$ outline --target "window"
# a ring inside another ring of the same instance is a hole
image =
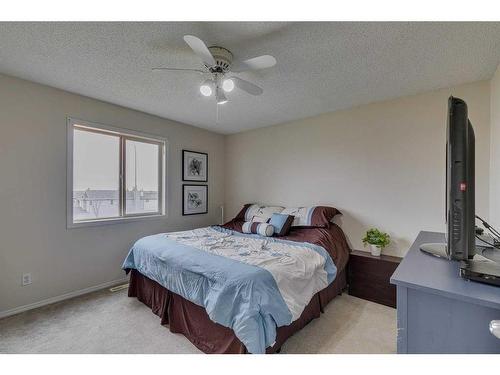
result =
[[[101,223],[106,223],[137,218],[165,215],[164,198],[164,174],[166,141],[160,138],[72,119],[68,119],[68,198],[68,227]]]

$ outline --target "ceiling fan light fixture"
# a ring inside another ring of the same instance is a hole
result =
[[[222,84],[223,90],[226,92],[230,92],[234,89],[235,85],[233,80],[231,79],[225,79]]]
[[[223,90],[218,89],[217,91],[217,95],[216,100],[218,105],[220,104],[224,104],[228,102],[228,100],[227,98],[224,94]]]
[[[225,94],[233,91],[235,87],[249,94],[257,96],[263,94],[263,89],[256,85],[237,76],[232,73],[239,73],[251,70],[257,70],[269,68],[276,64],[276,59],[270,55],[265,55],[259,56],[242,61],[234,63],[232,52],[223,47],[217,46],[208,47],[200,38],[192,35],[185,35],[184,40],[194,53],[203,63],[203,68],[199,69],[194,68],[174,67],[161,67],[151,68],[155,71],[160,70],[164,71],[189,72],[194,72],[205,75],[204,80],[199,87],[200,94],[205,97],[215,96],[215,100],[217,104],[225,104],[228,100]],[[211,74],[210,78],[206,79],[206,74]]]
[[[213,82],[209,79],[208,79],[204,81],[200,87],[200,92],[202,95],[207,97],[212,95],[213,91],[212,86],[213,86]]]

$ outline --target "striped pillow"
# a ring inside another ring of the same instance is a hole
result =
[[[242,232],[245,233],[251,233],[258,234],[264,236],[271,237],[274,233],[274,226],[270,224],[266,223],[258,222],[245,222],[242,226]]]

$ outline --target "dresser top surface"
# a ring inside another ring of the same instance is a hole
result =
[[[479,304],[500,309],[500,287],[465,280],[459,276],[459,262],[440,258],[424,253],[419,249],[420,245],[424,243],[428,243],[445,242],[445,237],[443,233],[421,231],[408,252],[394,273],[391,278],[391,283],[413,289],[424,290],[428,292],[460,300]]]
[[[370,259],[381,261],[391,262],[396,263],[400,263],[402,259],[402,258],[399,257],[382,254],[379,256],[372,256],[370,252],[358,250],[352,250],[350,254],[351,258],[353,256],[357,256],[365,258]]]

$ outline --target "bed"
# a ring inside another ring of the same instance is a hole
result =
[[[330,223],[324,228],[292,228],[286,236],[278,238],[266,238],[258,235],[242,233],[243,220],[238,217],[222,226],[215,226],[188,231],[158,234],[140,239],[130,251],[123,265],[124,269],[130,273],[129,297],[135,297],[150,308],[173,333],[181,333],[204,353],[278,353],[285,341],[312,320],[319,317],[325,306],[346,287],[346,267],[349,255],[349,249],[343,232],[337,224]]]

